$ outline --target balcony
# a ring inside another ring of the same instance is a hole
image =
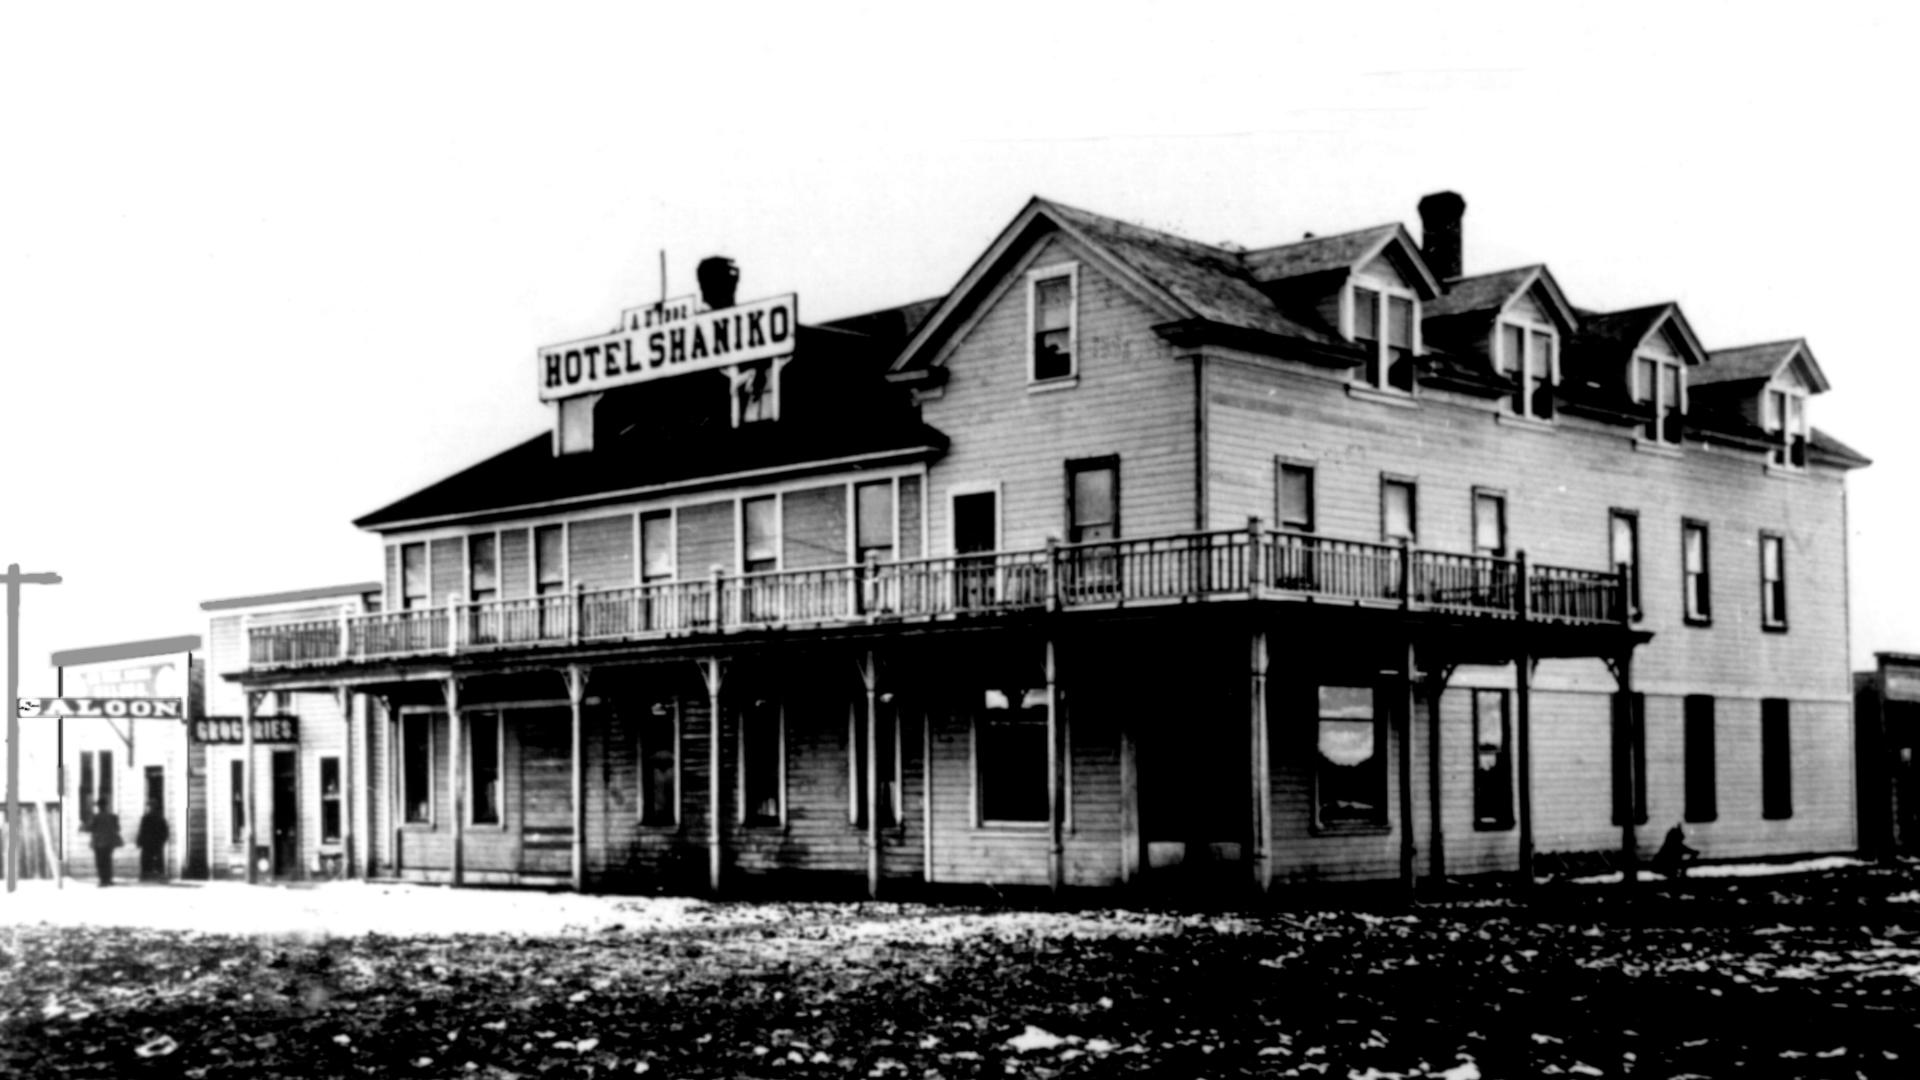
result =
[[[1461,618],[1585,625],[1621,622],[1624,617],[1622,578],[1619,573],[1530,564],[1526,561],[1263,530],[1249,529],[1050,545],[1046,548],[734,575],[471,603],[249,628],[250,668],[271,669],[522,649],[630,642],[782,629],[810,629],[984,618],[1014,613],[1096,610],[1211,601],[1287,601],[1360,606]]]

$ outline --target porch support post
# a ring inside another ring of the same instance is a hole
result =
[[[867,890],[870,898],[878,898],[880,886],[882,834],[877,813],[879,805],[878,784],[878,728],[876,683],[877,670],[874,652],[869,648],[858,657],[857,664],[865,692],[865,806],[867,841]]]
[[[1264,628],[1257,628],[1251,633],[1249,698],[1251,839],[1251,867],[1255,886],[1263,893],[1270,889],[1272,868],[1272,801],[1269,721],[1267,712],[1268,638]]]
[[[464,825],[466,794],[462,765],[463,755],[463,735],[459,699],[459,679],[450,675],[442,682],[448,719],[448,739],[447,758],[449,773],[451,828],[451,883],[457,887],[464,884]]]
[[[1136,740],[1132,710],[1122,709],[1119,718],[1119,786],[1120,808],[1120,873],[1123,884],[1132,884],[1138,880],[1141,871],[1142,841],[1140,829]]]
[[[1534,659],[1524,647],[1516,659],[1515,761],[1517,777],[1517,816],[1518,872],[1520,887],[1530,889],[1534,879],[1533,859],[1534,849],[1532,817],[1531,706],[1531,681]]]
[[[571,750],[570,755],[570,794],[572,835],[570,847],[571,885],[575,892],[584,892],[585,876],[585,834],[586,830],[583,703],[588,673],[584,665],[572,664],[565,671],[570,711]]]
[[[355,801],[353,796],[355,769],[355,746],[353,712],[354,693],[349,685],[336,686],[344,735],[344,758],[338,779],[342,790],[342,861],[343,875],[348,878],[355,877]]]
[[[1049,845],[1048,854],[1048,884],[1051,891],[1057,894],[1063,882],[1063,832],[1064,788],[1063,779],[1065,764],[1061,743],[1062,732],[1056,677],[1056,644],[1050,635],[1044,642],[1044,662],[1046,685],[1048,760]]]
[[[1428,878],[1437,892],[1446,882],[1443,806],[1442,728],[1441,701],[1445,688],[1447,667],[1429,674],[1425,683],[1428,725],[1428,775],[1430,830]]]
[[[1412,788],[1412,758],[1413,714],[1417,695],[1415,674],[1416,648],[1410,635],[1405,642],[1401,689],[1396,710],[1399,715],[1397,748],[1399,791],[1400,876],[1403,885],[1410,894],[1416,885],[1415,870],[1414,810]]]
[[[402,870],[402,839],[401,824],[404,819],[399,770],[400,764],[399,743],[401,732],[401,715],[393,695],[388,695],[381,698],[385,724],[386,803],[388,810],[388,874],[397,878]]]
[[[709,698],[708,740],[709,744],[708,808],[709,824],[708,846],[709,886],[713,893],[718,894],[722,884],[722,790],[721,763],[721,693],[724,676],[723,664],[718,657],[707,657],[699,661]]]
[[[246,859],[246,879],[249,885],[258,883],[257,844],[257,816],[253,730],[257,699],[257,691],[243,687],[243,802],[245,823]]]
[[[1636,829],[1637,803],[1636,794],[1640,788],[1640,778],[1634,774],[1637,764],[1634,750],[1645,736],[1640,730],[1643,719],[1635,705],[1632,687],[1632,653],[1630,647],[1619,656],[1616,669],[1619,692],[1617,713],[1622,730],[1616,741],[1615,773],[1625,781],[1616,785],[1618,809],[1621,822],[1621,845],[1622,887],[1631,894],[1637,884],[1638,864]]]

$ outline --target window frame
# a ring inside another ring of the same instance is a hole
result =
[[[344,829],[344,781],[340,757],[336,755],[325,755],[318,758],[318,780],[316,787],[318,802],[318,842],[323,846],[335,846],[343,843]],[[328,784],[330,766],[332,774],[333,786],[330,794]],[[330,812],[332,828],[328,830]]]
[[[1365,364],[1353,370],[1353,381],[1366,388],[1389,393],[1412,394],[1417,386],[1417,360],[1422,354],[1421,300],[1417,292],[1403,285],[1367,278],[1353,278],[1348,281],[1341,294],[1342,336],[1357,346],[1372,341],[1371,355]],[[1406,300],[1411,306],[1408,351],[1408,386],[1393,386],[1390,318],[1392,310],[1391,299]],[[1361,289],[1376,295],[1375,323],[1376,339],[1361,338],[1357,332]],[[1374,369],[1370,378],[1369,365]]]
[[[1302,533],[1311,533],[1315,531],[1316,508],[1316,485],[1315,464],[1283,457],[1276,458],[1274,524],[1277,529]],[[1304,477],[1305,509],[1304,521],[1287,517],[1285,496],[1286,478],[1289,473]]]
[[[1121,462],[1118,454],[1110,454],[1094,457],[1069,459],[1065,462],[1066,476],[1066,506],[1065,541],[1070,544],[1111,542],[1120,539],[1122,526],[1122,493]],[[1105,522],[1083,522],[1079,520],[1080,511],[1076,482],[1081,475],[1108,471],[1111,476],[1111,519]],[[1081,534],[1084,529],[1101,527],[1103,525],[1111,529],[1111,537],[1086,538]]]
[[[432,829],[437,826],[436,802],[437,798],[434,713],[426,710],[405,710],[398,717],[399,767],[398,783],[400,803],[398,817],[401,828]],[[415,801],[408,773],[412,770],[408,755],[416,745],[423,756],[425,796],[421,811],[416,817],[414,809]],[[421,729],[421,737],[417,740],[409,734],[410,721]]]
[[[118,794],[114,780],[113,758],[115,754],[110,748],[78,751],[78,781],[81,810],[79,817],[81,831],[88,829],[97,813],[97,804],[102,799],[108,801],[110,808],[117,814]]]
[[[1683,820],[1687,823],[1708,823],[1717,820],[1717,777],[1716,700],[1712,695],[1690,694],[1683,699]]]
[[[1630,796],[1634,825],[1645,825],[1648,821],[1646,735],[1646,694],[1638,691],[1628,693],[1617,691],[1611,695],[1610,767],[1611,823],[1615,826],[1624,825],[1622,812]],[[1622,774],[1623,764],[1627,769],[1627,776]]]
[[[636,728],[636,752],[641,790],[638,823],[643,828],[678,829],[683,821],[684,787],[683,722],[678,697],[651,703]],[[663,720],[671,729],[672,779],[673,794],[670,815],[663,821],[655,812],[657,795],[654,771],[649,763],[653,750],[649,736],[649,723]]]
[[[885,786],[884,812],[881,828],[898,830],[904,828],[904,756],[901,742],[904,728],[891,694],[878,694],[873,697],[876,708],[886,720],[881,729],[891,733],[883,737],[882,752],[892,760],[882,762],[882,782]],[[866,827],[866,768],[865,697],[849,700],[848,722],[849,801],[848,820],[851,826]]]
[[[900,547],[899,540],[900,524],[898,476],[869,481],[852,480],[849,484],[848,513],[850,519],[848,525],[849,560],[852,565],[865,565],[867,554],[884,550],[888,554],[877,562],[900,562]],[[861,545],[861,491],[884,489],[887,503],[887,527],[888,543],[884,545]]]
[[[568,591],[569,569],[569,530],[566,522],[534,525],[531,530],[529,558],[532,597],[563,595]],[[551,580],[546,578],[547,565],[541,554],[541,537],[558,535],[558,559],[557,576]]]
[[[1646,422],[1652,429],[1652,435],[1643,427],[1640,436],[1643,440],[1669,446],[1680,446],[1684,439],[1684,419],[1687,414],[1688,392],[1684,359],[1647,350],[1636,349],[1632,356],[1630,368],[1630,395],[1635,403],[1651,405],[1652,417]],[[1653,387],[1642,386],[1642,363],[1653,364]],[[1677,402],[1665,402],[1669,370],[1677,391]],[[1672,417],[1673,437],[1668,437],[1669,417]]]
[[[1809,395],[1805,389],[1796,385],[1769,382],[1763,391],[1762,406],[1762,428],[1773,438],[1775,445],[1770,449],[1769,460],[1773,467],[1798,471],[1805,468],[1806,446],[1810,439],[1808,412]]]
[[[782,491],[743,497],[736,500],[736,517],[738,533],[737,558],[737,572],[742,574],[775,573],[782,569],[784,552],[784,503]],[[770,504],[772,528],[766,539],[771,546],[772,559],[753,559],[749,550],[753,538],[749,525],[752,519],[749,507],[759,504]],[[756,565],[770,562],[770,566]]]
[[[1513,829],[1516,823],[1513,757],[1511,693],[1507,688],[1476,688],[1471,691],[1473,803],[1474,828],[1478,831],[1503,831]],[[1492,770],[1483,770],[1481,763],[1483,711],[1481,703],[1486,700],[1497,701],[1500,736],[1497,763]],[[1495,788],[1494,778],[1499,780],[1500,804],[1490,808],[1482,806],[1482,798]],[[1483,785],[1482,775],[1489,772],[1498,775]]]
[[[1315,683],[1309,687],[1313,697],[1312,743],[1310,748],[1311,776],[1311,832],[1316,835],[1384,834],[1392,829],[1394,812],[1391,803],[1391,772],[1389,761],[1393,753],[1390,717],[1391,706],[1379,687],[1358,682]],[[1373,810],[1366,816],[1329,818],[1325,801],[1327,796],[1324,769],[1330,764],[1320,749],[1321,726],[1330,720],[1351,722],[1351,718],[1329,717],[1323,714],[1320,691],[1330,689],[1365,690],[1370,698],[1373,750],[1366,767],[1379,775],[1369,778],[1369,786],[1378,788]]]
[[[1704,627],[1712,625],[1710,528],[1706,521],[1683,517],[1681,531],[1681,553],[1682,615],[1686,625]],[[1700,568],[1696,570],[1690,567],[1688,561],[1689,537],[1697,532],[1700,538]]]
[[[744,829],[784,829],[788,822],[787,776],[788,771],[786,717],[784,701],[778,698],[750,697],[743,705],[735,705],[735,740],[736,755],[735,824]],[[774,733],[772,798],[775,803],[775,811],[771,816],[749,811],[749,797],[757,793],[748,787],[753,779],[751,765],[758,759],[750,738],[750,728],[753,722],[748,710],[764,707],[771,714]]]
[[[752,424],[773,422],[780,420],[782,371],[790,357],[783,356],[731,365],[724,369],[729,381],[731,425],[735,430]]]
[[[431,546],[423,540],[399,543],[398,566],[401,610],[420,610],[432,607],[431,560]],[[421,591],[417,593],[411,591],[408,570],[408,555],[410,551],[419,553],[419,570],[418,581]]]
[[[481,603],[501,598],[501,543],[497,530],[467,534],[464,538],[467,597],[470,603]],[[479,548],[482,541],[491,547],[491,566],[492,588],[483,589],[479,583]]]
[[[1761,530],[1759,534],[1759,557],[1761,629],[1765,632],[1782,633],[1789,629],[1789,612],[1785,538],[1782,533],[1771,530]],[[1768,553],[1770,548],[1774,553],[1775,574],[1771,579],[1768,575]]]
[[[1416,479],[1402,475],[1382,473],[1379,480],[1380,524],[1381,543],[1395,544],[1400,539],[1389,531],[1388,493],[1390,487],[1404,487],[1407,491],[1407,510],[1408,528],[1407,541],[1410,546],[1418,544],[1418,484]]]
[[[1631,549],[1630,558],[1626,564],[1629,568],[1627,583],[1630,622],[1641,622],[1645,615],[1642,599],[1641,564],[1640,516],[1638,511],[1615,507],[1609,509],[1607,540],[1610,571],[1618,572],[1619,564],[1615,559],[1615,522],[1624,522],[1627,526]]]
[[[1793,770],[1791,701],[1784,698],[1761,698],[1760,762],[1761,814],[1764,821],[1790,820],[1793,816]]]
[[[505,717],[501,711],[489,709],[462,710],[462,733],[467,743],[462,753],[467,797],[465,809],[466,824],[471,827],[486,829],[504,829],[506,825]],[[475,749],[483,744],[478,737],[480,726],[491,723],[492,727],[493,759],[493,819],[482,820],[479,793],[483,790],[479,770],[480,761]]]
[[[1474,555],[1495,558],[1506,558],[1510,550],[1508,531],[1507,496],[1503,489],[1476,486],[1470,492],[1470,547]],[[1495,549],[1484,548],[1480,543],[1481,510],[1483,501],[1491,502],[1496,508],[1499,543]]]
[[[1046,687],[1030,686],[1018,690],[1020,704],[1016,707],[1009,688],[982,688],[981,706],[973,710],[970,720],[969,743],[972,815],[974,828],[1028,831],[1048,829],[1050,823],[1046,793],[1047,785]],[[996,723],[1010,726],[1037,727],[1041,731],[1040,746],[1042,759],[1039,765],[1040,809],[1036,818],[999,818],[987,816],[989,785],[984,769],[991,767],[984,749],[988,728]],[[1026,704],[1028,698],[1037,693],[1044,696],[1038,706]],[[990,704],[997,693],[1006,704],[1000,707]],[[1039,713],[1038,718],[1027,718],[1027,713]]]
[[[678,576],[677,543],[677,524],[675,508],[670,507],[665,509],[639,512],[636,518],[636,567],[638,583],[644,585],[675,581]],[[664,574],[649,574],[648,567],[649,549],[646,542],[646,526],[649,521],[664,521],[666,530],[666,569]]]
[[[1503,375],[1516,376],[1515,392],[1508,404],[1514,415],[1550,422],[1554,416],[1553,393],[1561,382],[1560,346],[1558,329],[1550,323],[1520,317],[1503,312],[1495,323],[1493,352],[1497,371]],[[1536,357],[1534,346],[1538,338],[1545,338],[1547,351],[1545,370],[1546,409],[1538,410],[1531,381]],[[1510,356],[1507,332],[1510,328],[1520,334],[1522,347],[1520,357]]]
[[[1079,265],[1078,261],[1066,261],[1029,269],[1025,276],[1027,318],[1026,325],[1026,372],[1029,387],[1072,385],[1079,379],[1080,338],[1078,333]],[[1067,311],[1067,371],[1063,374],[1043,376],[1038,375],[1039,347],[1039,291],[1040,285],[1062,279],[1066,279],[1068,296]]]
[[[230,794],[228,810],[229,816],[229,847],[243,846],[246,841],[246,826],[247,804],[245,788],[246,781],[245,772],[246,764],[243,758],[235,757],[229,763]]]
[[[993,553],[1004,549],[1004,501],[1001,482],[991,481],[955,485],[946,488],[947,517],[946,546],[950,555],[980,555],[986,552],[962,552],[958,549],[957,502],[961,497],[987,495],[993,496]]]

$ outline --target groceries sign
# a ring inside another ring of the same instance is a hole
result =
[[[241,745],[246,738],[245,720],[239,717],[209,717],[192,721],[188,728],[192,743]],[[297,743],[299,739],[298,717],[256,717],[253,721],[253,741],[257,743]]]
[[[538,351],[539,399],[551,401],[691,372],[717,369],[792,353],[797,326],[797,294],[788,294],[716,310],[698,311],[692,297],[624,311],[620,329],[607,334],[543,348]]]

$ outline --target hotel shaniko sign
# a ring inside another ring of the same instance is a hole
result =
[[[625,311],[618,331],[543,348],[538,351],[539,400],[547,402],[697,371],[721,369],[793,353],[797,322],[797,294],[787,294],[715,310],[696,311],[697,301],[689,297]]]

